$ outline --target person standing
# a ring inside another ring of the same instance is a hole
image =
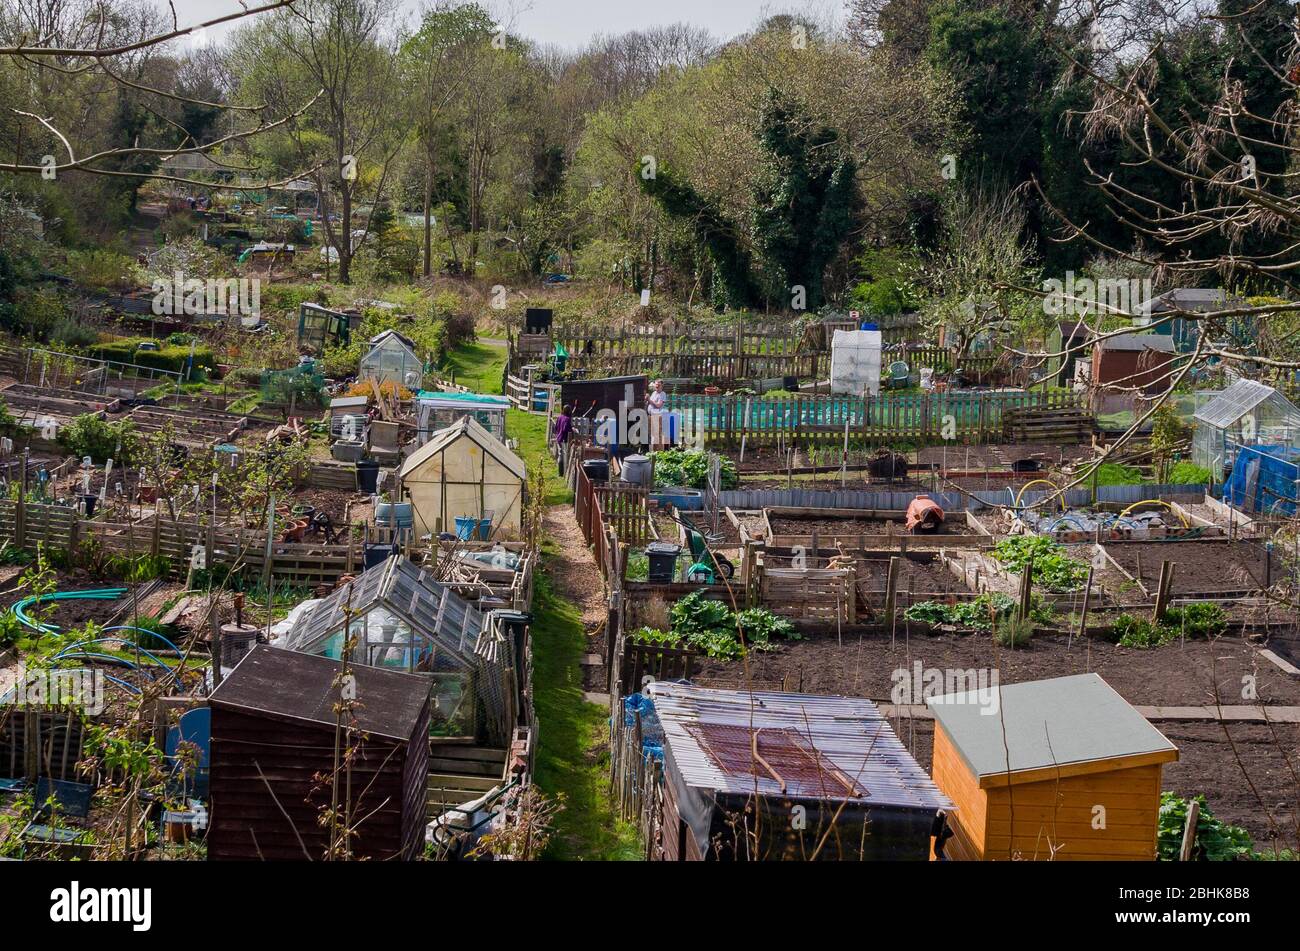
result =
[[[651,451],[664,448],[663,431],[663,422],[666,406],[666,394],[664,390],[662,380],[654,380],[651,385],[651,389],[647,399],[647,411],[649,416],[651,445]]]

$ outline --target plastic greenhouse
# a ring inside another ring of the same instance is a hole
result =
[[[1240,446],[1273,446],[1289,449],[1300,449],[1300,409],[1275,389],[1259,382],[1242,379],[1233,383],[1199,409],[1194,415],[1193,462],[1210,470],[1213,480],[1220,483],[1231,468],[1236,448]]]
[[[371,568],[302,613],[285,636],[283,646],[297,651],[341,660],[347,633],[355,642],[348,659],[360,665],[431,674],[433,682],[434,711],[431,730],[436,734],[466,736],[485,730],[499,741],[509,719],[512,678],[517,670],[514,646],[493,614],[485,614],[446,585],[434,580],[429,572],[398,554]]]
[[[392,383],[413,390],[419,390],[423,375],[423,364],[415,352],[413,341],[394,330],[387,330],[370,339],[370,348],[360,361],[359,379],[374,380],[379,383]]]

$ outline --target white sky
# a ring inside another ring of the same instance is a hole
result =
[[[544,44],[574,49],[584,46],[596,34],[615,34],[656,25],[687,22],[706,29],[719,39],[729,39],[752,28],[763,16],[775,12],[795,11],[835,15],[843,5],[837,0],[485,0],[484,5],[515,33]],[[239,10],[237,0],[172,0],[181,23],[191,25]],[[422,0],[401,0],[403,10],[414,20]],[[218,41],[227,28],[213,30],[213,39]],[[248,6],[260,5],[259,0],[248,0]],[[165,9],[167,0],[153,0]]]

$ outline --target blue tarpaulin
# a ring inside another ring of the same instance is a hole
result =
[[[1297,482],[1300,478],[1300,452],[1286,446],[1262,446],[1237,446],[1232,471],[1224,487],[1224,499],[1232,505],[1246,512],[1293,515],[1297,512]]]

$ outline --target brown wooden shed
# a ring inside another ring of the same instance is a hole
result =
[[[1179,758],[1176,747],[1094,672],[935,697],[927,701],[935,717],[932,776],[940,789],[958,805],[946,821],[953,834],[944,851],[949,858],[972,860],[1155,860],[1162,766]]]
[[[1098,340],[1093,344],[1092,363],[1092,381],[1095,386],[1113,384],[1119,387],[1140,388],[1150,396],[1165,391],[1172,385],[1172,380],[1166,377],[1176,356],[1174,342],[1169,335],[1146,333],[1121,334]]]
[[[329,830],[318,821],[332,794],[319,780],[333,771],[339,686],[335,682],[342,663],[323,657],[261,645],[254,648],[211,695],[211,802],[207,857],[213,860],[322,860],[328,848]],[[353,665],[358,706],[354,712],[362,738],[352,740],[356,751],[351,780],[353,815],[363,816],[352,844],[355,856],[377,860],[416,858],[421,851],[426,820],[431,680],[428,676]]]

